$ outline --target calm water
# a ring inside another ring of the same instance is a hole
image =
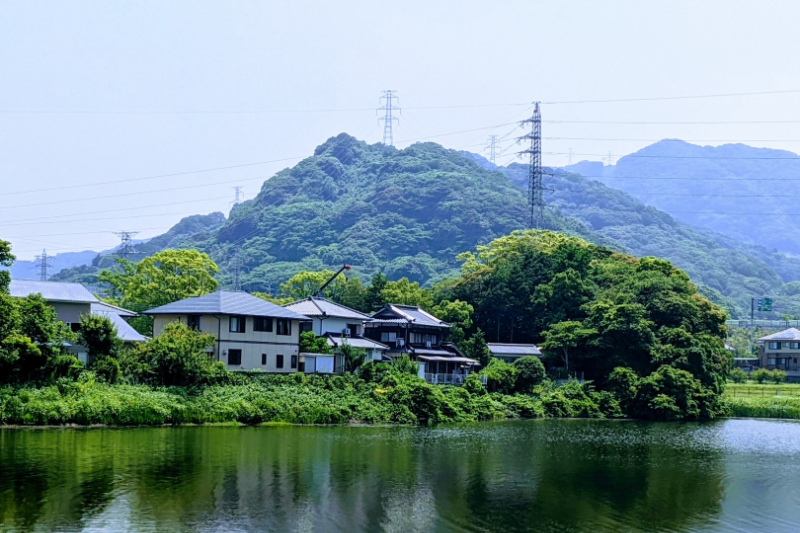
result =
[[[309,427],[250,428],[210,427],[70,430],[0,430],[0,531],[398,531],[800,531],[800,422],[732,421],[704,424],[652,424],[623,421],[556,421],[510,422],[441,428]]]

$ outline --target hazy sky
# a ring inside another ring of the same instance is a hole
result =
[[[481,151],[489,134],[512,137],[513,121],[526,117],[527,103],[800,90],[800,1],[531,1],[276,2],[120,1],[41,2],[0,0],[0,238],[10,240],[19,258],[31,258],[46,246],[48,253],[110,248],[119,242],[113,231],[140,231],[139,237],[157,236],[185,215],[229,210],[234,185],[243,185],[246,199],[255,196],[263,180],[307,155],[329,137],[344,131],[373,143],[382,140],[375,110],[382,89],[397,89],[403,111],[394,138],[401,148],[423,137],[450,147]],[[614,103],[543,103],[545,165],[563,165],[571,148],[574,161],[629,153],[662,138],[680,138],[715,145],[730,140],[800,152],[800,92],[757,96]],[[553,120],[582,121],[706,122],[702,124],[613,124],[549,123]],[[797,120],[795,124],[718,124],[722,121],[762,121]],[[236,165],[240,168],[194,173],[188,172]],[[177,172],[185,175],[142,179]],[[510,148],[500,162],[512,160]]]

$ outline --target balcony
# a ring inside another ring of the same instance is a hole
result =
[[[469,374],[457,373],[459,374],[451,373],[425,373],[424,378],[429,384],[454,385],[462,385],[467,378]],[[478,375],[480,382],[485,386],[487,382],[486,375]]]

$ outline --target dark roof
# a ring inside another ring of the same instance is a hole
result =
[[[521,356],[530,355],[541,355],[540,349],[536,346],[532,344],[522,344],[500,343],[487,343],[487,347],[493,355],[517,355]]]
[[[218,291],[204,296],[192,297],[151,309],[142,313],[148,315],[165,315],[208,314],[258,316],[291,319],[305,321],[310,320],[305,316],[244,292],[224,291]]]
[[[326,299],[312,296],[305,299],[296,301],[285,305],[283,307],[309,317],[316,317],[320,316],[352,319],[361,321],[370,320],[369,315],[360,312],[334,302],[329,301]]]
[[[413,306],[396,304],[388,304],[387,306],[373,314],[372,317],[382,321],[398,319],[407,323],[417,325],[440,327],[449,328],[451,325],[441,320],[417,306]]]
[[[100,301],[93,294],[80,283],[45,281],[21,280],[11,280],[10,287],[10,296],[15,297],[24,298],[32,294],[41,294],[44,299],[48,301],[59,302],[82,303],[95,303]]]

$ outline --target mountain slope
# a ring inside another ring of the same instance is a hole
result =
[[[614,165],[605,166],[595,162],[582,162],[563,169],[599,180],[612,187],[628,193],[640,201],[670,213],[677,218],[692,225],[705,227],[743,242],[793,254],[800,254],[800,196],[796,191],[800,181],[800,156],[788,151],[752,147],[741,144],[729,144],[716,147],[695,145],[679,140],[664,140],[622,158]]]

